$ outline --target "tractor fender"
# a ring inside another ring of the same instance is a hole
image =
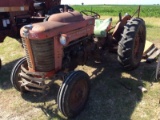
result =
[[[114,30],[112,34],[112,35],[118,42],[120,40],[121,34],[123,31],[125,24],[126,26],[127,21],[131,19],[131,16],[129,15],[127,15],[123,17],[122,20],[117,23]]]

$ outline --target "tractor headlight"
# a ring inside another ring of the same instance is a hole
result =
[[[61,35],[60,39],[60,43],[63,45],[66,45],[67,41],[66,37]]]

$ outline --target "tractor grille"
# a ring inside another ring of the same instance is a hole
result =
[[[26,46],[25,39],[22,38],[22,42],[25,52],[27,60],[28,65],[31,69],[32,68],[32,64],[31,63],[29,54],[28,50]]]
[[[53,70],[54,68],[54,51],[53,47],[54,47],[53,39],[48,39],[44,40],[30,40],[31,48],[33,56],[35,67],[35,71],[43,72],[47,72]],[[27,49],[25,49],[28,63],[29,67],[33,68],[31,63],[30,61],[30,57],[29,53]]]

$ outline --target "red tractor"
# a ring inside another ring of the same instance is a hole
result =
[[[79,12],[68,9],[65,7],[61,9],[62,13],[59,13],[51,15],[43,22],[31,24],[26,25],[21,28],[20,33],[26,56],[18,61],[15,65],[12,71],[10,76],[12,84],[18,91],[23,92],[27,91],[34,92],[45,93],[50,90],[50,86],[55,80],[59,79],[63,81],[58,93],[57,97],[57,101],[58,107],[64,116],[68,117],[72,117],[77,115],[83,108],[87,100],[89,93],[89,76],[83,71],[77,70],[79,71],[73,70],[79,65],[85,65],[88,59],[92,58],[96,60],[100,60],[103,56],[103,52],[108,48],[110,50],[117,50],[118,56],[118,60],[123,67],[128,70],[132,70],[138,66],[141,60],[146,38],[146,31],[145,22],[140,17],[134,18],[127,14],[123,17],[118,17],[120,18],[115,27],[111,27],[112,18],[104,20],[100,19],[100,14],[90,11],[83,11]],[[92,13],[89,16],[88,12]]]
[[[61,1],[62,0],[15,0],[0,0],[0,42],[3,42],[6,36],[14,37],[19,39],[20,37],[20,28],[25,25],[27,24],[39,22],[43,22],[42,21],[47,19],[47,16],[49,16],[52,14],[58,13],[61,12],[59,9],[64,7],[64,5],[60,5]],[[69,6],[65,6],[67,8],[72,10],[74,9]],[[1,63],[0,65],[1,67]]]

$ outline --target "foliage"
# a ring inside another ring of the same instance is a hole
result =
[[[75,5],[71,7],[75,8],[74,9],[79,11],[86,10],[92,10],[98,13],[103,16],[119,16],[117,15],[121,12],[123,16],[126,13],[128,13],[132,15],[138,8],[138,5],[82,5],[84,6],[80,5]],[[143,5],[145,6],[141,6],[141,11],[140,15],[143,17],[160,17],[160,7],[156,5]]]

